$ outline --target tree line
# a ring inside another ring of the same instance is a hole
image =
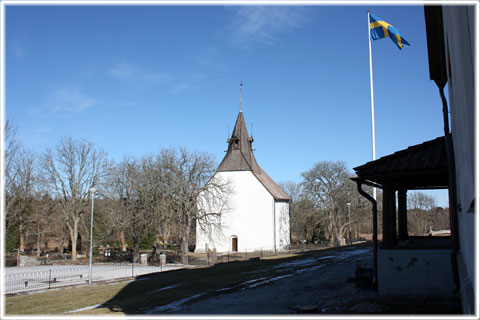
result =
[[[372,212],[371,203],[358,193],[356,183],[349,178],[354,174],[347,169],[345,162],[341,161],[334,162],[328,161],[323,161],[316,164],[310,169],[301,174],[302,178],[300,182],[289,181],[280,184],[282,188],[291,198],[290,209],[290,229],[292,242],[305,240],[311,242],[328,240],[332,246],[340,239],[345,239],[348,244],[349,238],[370,240],[369,236],[373,233]],[[448,208],[442,208],[437,206],[436,198],[422,191],[408,192],[407,203],[408,229],[409,235],[416,236],[427,236],[430,230],[448,230],[450,226]],[[382,215],[382,201],[383,197],[381,189],[377,189],[377,200],[379,235],[381,235]],[[369,194],[373,195],[373,188],[364,187]]]
[[[228,201],[232,188],[229,181],[213,179],[217,164],[213,157],[206,153],[189,151],[184,148],[164,148],[155,153],[138,156],[127,155],[119,162],[111,161],[105,152],[86,140],[65,137],[54,146],[39,154],[24,148],[18,138],[16,126],[8,119],[5,126],[5,159],[4,164],[5,184],[6,249],[24,252],[27,244],[36,247],[37,255],[46,247],[46,240],[53,237],[58,238],[60,254],[67,243],[72,255],[72,260],[76,260],[79,249],[84,252],[89,245],[91,195],[89,191],[93,186],[98,190],[95,196],[94,244],[108,244],[119,247],[124,251],[131,249],[135,262],[139,257],[139,251],[156,243],[180,245],[183,255],[195,244],[195,228],[197,224],[205,231],[212,232],[221,227],[223,213],[229,210]],[[290,230],[292,242],[303,240],[316,241],[328,240],[332,246],[340,239],[359,238],[372,232],[371,204],[358,193],[345,162],[322,161],[301,174],[303,181],[279,183],[281,187],[290,197]],[[409,233],[422,236],[431,228],[436,230],[449,228],[447,210],[437,207],[434,198],[420,192],[409,195]],[[381,192],[378,203],[381,214]]]
[[[197,223],[204,228],[220,227],[222,209],[226,209],[230,188],[228,181],[212,180],[216,165],[212,155],[200,152],[191,152],[183,148],[162,149],[156,153],[148,154],[140,157],[126,156],[119,163],[109,160],[105,151],[95,148],[93,143],[80,139],[64,138],[53,148],[48,148],[41,154],[26,150],[17,138],[16,127],[8,120],[5,127],[5,203],[7,238],[7,249],[18,248],[19,252],[24,252],[26,239],[36,239],[37,255],[48,235],[61,235],[62,251],[64,242],[69,242],[73,261],[77,259],[78,247],[86,248],[90,227],[90,188],[95,187],[98,191],[95,197],[95,232],[97,242],[117,244],[125,251],[129,241],[134,261],[138,260],[140,247],[145,241],[151,244],[160,238],[166,243],[181,244],[182,253],[187,253]],[[213,212],[200,211],[197,206],[198,198],[219,210]]]
[[[352,234],[352,238],[357,238],[362,234],[371,233],[371,204],[357,192],[355,183],[350,179],[352,175],[348,170],[344,161],[333,162],[323,161],[316,164],[309,170],[302,173],[302,181],[297,183],[289,181],[280,185],[285,190],[292,200],[290,206],[290,229],[292,241],[306,240],[310,242],[328,240],[333,247],[339,239],[346,239],[347,244]]]

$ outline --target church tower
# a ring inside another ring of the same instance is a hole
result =
[[[227,140],[228,148],[225,156],[216,171],[215,178],[225,179],[231,183],[232,193],[229,198],[230,211],[222,214],[223,227],[213,235],[206,235],[197,224],[196,252],[203,252],[207,249],[215,249],[219,252],[226,252],[268,250],[279,251],[288,249],[290,242],[289,215],[289,203],[290,199],[285,193],[266,173],[258,164],[253,153],[252,145],[254,140],[248,133],[241,105],[231,137]]]

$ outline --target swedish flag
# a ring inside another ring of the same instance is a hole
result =
[[[390,37],[395,44],[396,44],[399,49],[402,49],[404,44],[410,46],[407,40],[400,34],[399,30],[394,27],[381,19],[370,13],[370,28],[372,39],[375,40],[381,39],[386,37]]]

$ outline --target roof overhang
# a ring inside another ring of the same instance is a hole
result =
[[[448,188],[448,163],[445,145],[445,137],[440,137],[433,140],[427,141],[418,145],[411,146],[406,149],[398,151],[392,154],[379,159],[354,168],[357,176],[351,180],[357,181],[377,187],[381,187],[387,184],[407,189],[441,189]]]

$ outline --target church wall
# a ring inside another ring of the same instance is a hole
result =
[[[207,243],[209,249],[216,248],[217,252],[221,252],[232,251],[232,243],[231,236],[237,236],[238,252],[260,250],[272,250],[274,246],[274,231],[273,227],[274,205],[273,197],[250,171],[228,171],[226,172],[217,172],[215,177],[230,180],[233,191],[229,198],[229,203],[230,211],[222,214],[222,230],[215,233],[211,239],[201,231],[197,224],[197,239],[196,252],[205,252],[205,243]]]
[[[285,201],[276,201],[275,204],[276,228],[276,246],[279,251],[285,250],[289,249],[290,243],[290,234],[289,211],[289,202]]]

